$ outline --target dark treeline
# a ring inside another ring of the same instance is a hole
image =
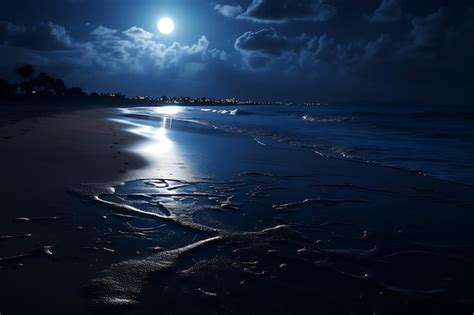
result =
[[[32,65],[27,64],[16,69],[15,71],[21,81],[18,83],[11,83],[4,79],[0,78],[0,99],[4,105],[21,103],[30,104],[53,104],[57,103],[66,104],[109,104],[134,103],[137,101],[126,98],[123,94],[115,93],[99,94],[95,92],[88,94],[78,87],[67,87],[62,79],[54,78],[43,72],[36,75],[36,71]]]

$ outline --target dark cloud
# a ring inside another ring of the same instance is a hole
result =
[[[217,12],[224,16],[229,17],[234,17],[242,13],[243,12],[243,8],[239,5],[235,6],[230,5],[226,5],[216,4],[214,8]]]
[[[245,12],[239,15],[238,18],[248,19],[256,22],[269,23],[283,23],[292,20],[299,20],[316,21],[320,22],[329,20],[335,16],[337,11],[335,7],[326,3],[322,0],[253,0]]]
[[[369,18],[369,21],[374,22],[392,22],[396,21],[400,19],[402,15],[402,10],[398,0],[382,0],[379,6],[373,13]]]
[[[5,21],[0,21],[0,44],[5,45],[30,49],[39,50],[65,50],[75,48],[66,30],[63,26],[55,24],[51,22],[41,24],[35,27],[28,27],[16,25]]]
[[[368,42],[365,47],[365,57],[371,59],[377,59],[384,58],[388,56],[394,52],[393,43],[390,34],[382,34],[379,38],[372,42]]]
[[[454,85],[463,86],[474,81],[471,74],[474,72],[474,61],[472,57],[474,54],[474,41],[472,35],[474,31],[474,8],[467,9],[464,17],[461,18],[457,15],[453,15],[451,11],[444,8],[440,8],[424,17],[414,17],[411,22],[412,28],[410,32],[410,42],[400,50],[406,64],[410,66],[409,72],[418,77],[427,77],[427,82],[436,81],[439,86],[435,87],[441,89],[441,83],[446,87]]]
[[[319,36],[311,36],[303,35],[297,38],[291,38],[278,34],[276,30],[272,28],[265,28],[256,32],[246,32],[235,40],[235,48],[245,57],[245,61],[251,60],[250,64],[255,64],[260,68],[264,65],[270,70],[276,66],[304,74],[312,72],[315,68],[328,67],[336,67],[348,64],[350,60],[359,58],[360,60],[364,54],[364,43],[337,44],[335,39],[326,34]],[[376,51],[375,46],[371,50]]]
[[[415,45],[422,48],[428,48],[437,46],[446,40],[447,32],[453,31],[447,23],[446,13],[444,8],[439,8],[439,9],[425,17],[415,17],[411,22],[412,26],[411,35],[413,37]]]
[[[464,103],[468,100],[472,100],[473,95],[465,89],[466,83],[474,81],[471,75],[474,71],[474,41],[471,36],[474,31],[474,9],[470,9],[460,20],[458,14],[450,17],[446,9],[441,8],[423,17],[414,17],[409,23],[410,27],[405,36],[395,37],[388,33],[381,34],[371,40],[339,41],[328,34],[317,36],[301,36],[297,38],[289,38],[280,34],[274,29],[263,29],[257,32],[246,32],[236,40],[235,46],[242,55],[244,68],[265,73],[269,76],[276,74],[283,80],[294,80],[303,86],[309,84],[306,91],[314,91],[315,96],[327,96],[334,100],[339,99],[353,100],[359,98],[397,102]]]

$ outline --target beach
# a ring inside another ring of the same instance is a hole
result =
[[[2,190],[2,219],[1,236],[14,236],[31,234],[31,237],[1,240],[2,257],[10,257],[31,252],[54,244],[53,254],[64,250],[64,257],[69,263],[52,263],[40,258],[14,260],[1,266],[7,270],[2,270],[2,312],[15,313],[22,311],[27,312],[39,308],[46,313],[52,312],[63,313],[66,307],[81,313],[81,304],[78,300],[79,289],[83,282],[83,274],[88,268],[75,269],[77,257],[90,256],[89,251],[80,248],[76,242],[89,233],[87,227],[79,229],[82,224],[75,219],[82,206],[80,199],[71,194],[69,190],[83,182],[112,182],[127,177],[120,174],[124,170],[140,167],[145,162],[132,155],[120,151],[120,144],[131,140],[132,136],[128,135],[104,121],[107,110],[94,110],[35,117],[8,124],[1,129],[2,174],[5,180]],[[35,222],[15,222],[15,218],[45,218]],[[93,220],[98,220],[102,217],[96,212]],[[24,299],[25,294],[29,296],[27,303]],[[17,264],[22,264],[21,268],[16,269]],[[57,220],[47,219],[57,217]]]
[[[472,313],[474,306],[474,236],[472,232],[474,201],[473,186],[422,175],[418,172],[331,156],[295,136],[291,137],[256,128],[258,119],[244,128],[232,120],[237,116],[252,121],[252,110],[219,109],[225,120],[214,120],[206,115],[214,109],[201,107],[199,115],[172,106],[151,108],[100,108],[66,111],[4,123],[0,130],[0,172],[2,176],[0,226],[0,313],[86,314],[95,312],[120,314],[183,313],[274,313],[369,314]]]

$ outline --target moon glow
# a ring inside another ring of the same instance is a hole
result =
[[[168,17],[162,17],[158,22],[157,27],[161,34],[167,35],[172,33],[174,29],[174,23],[172,19]]]

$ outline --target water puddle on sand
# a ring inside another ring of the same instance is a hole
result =
[[[431,236],[443,223],[425,219],[446,208],[446,203],[441,200],[432,199],[429,211],[419,206],[427,201],[398,191],[392,197],[384,195],[383,204],[376,198],[380,192],[344,183],[321,183],[316,176],[291,176],[253,172],[243,172],[230,179],[196,178],[192,179],[162,178],[130,181],[109,189],[101,189],[94,193],[94,187],[86,185],[75,192],[102,206],[119,220],[111,222],[106,234],[98,236],[103,240],[132,239],[136,257],[112,265],[85,286],[86,296],[92,308],[104,311],[147,313],[159,310],[165,313],[192,313],[197,311],[215,313],[287,313],[316,311],[322,314],[351,312],[357,314],[397,312],[414,313],[424,310],[467,310],[474,305],[472,291],[474,248],[468,244],[457,244],[447,238],[442,244]],[[421,212],[415,216],[416,224],[406,219],[414,206]],[[122,249],[118,248],[95,248],[119,256]],[[383,205],[387,211],[378,211]]]

